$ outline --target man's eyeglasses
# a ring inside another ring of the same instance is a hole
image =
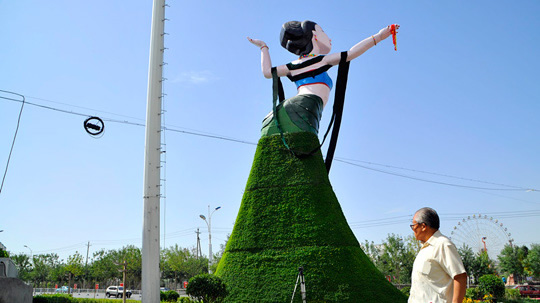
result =
[[[422,223],[414,223],[416,224],[411,224],[410,227],[413,231],[414,230],[414,226],[420,224],[424,224]]]

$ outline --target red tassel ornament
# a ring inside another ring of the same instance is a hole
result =
[[[397,51],[397,47],[396,34],[397,33],[396,30],[396,24],[392,24],[390,27],[390,29],[392,36],[394,47],[395,51]]]

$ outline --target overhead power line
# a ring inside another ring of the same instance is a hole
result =
[[[365,166],[360,164],[354,163],[340,159],[335,160],[341,162],[351,165],[360,167],[369,170],[371,170],[391,175],[397,176],[414,180],[419,181],[437,184],[464,188],[484,190],[508,191],[538,191],[534,189],[516,187],[512,188],[498,188],[480,187],[463,185],[431,180],[415,177],[409,176],[402,174],[397,173],[383,170]],[[484,183],[490,183],[488,182],[481,182]]]
[[[358,160],[343,158],[338,158],[344,162],[349,161],[368,164],[371,165],[380,166],[390,168],[403,170],[420,173],[433,175],[469,181],[481,183],[494,185],[508,187],[513,188],[517,190],[530,190],[526,188],[510,185],[490,182],[474,179],[459,177],[446,174],[431,172],[420,170],[401,167],[384,164],[370,162]]]
[[[0,98],[13,101],[22,102],[21,106],[17,121],[16,129],[14,135],[11,146],[6,165],[2,180],[0,187],[0,192],[1,194],[3,188],[8,169],[11,157],[15,143],[19,128],[22,114],[25,103],[25,98],[24,96],[13,92],[1,90],[0,91],[1,92],[17,96],[22,98],[22,100],[19,100],[7,97],[0,96]]]
[[[540,216],[540,210],[528,210],[526,211],[515,211],[499,212],[465,213],[459,213],[439,214],[441,220],[446,221],[459,221],[468,216],[479,215],[491,217],[495,217],[498,219],[506,219],[530,217],[536,217]],[[377,219],[354,222],[350,222],[349,224],[352,229],[367,228],[385,226],[390,225],[403,224],[411,221],[413,217],[412,213],[411,215],[405,215],[401,216]]]
[[[344,158],[335,158],[336,161],[365,169],[408,179],[424,182],[448,186],[478,190],[499,191],[522,191],[537,192],[540,190],[532,188],[502,184],[472,179],[425,171],[394,166]],[[364,165],[358,163],[381,166],[389,168],[411,171],[412,172],[435,175],[448,178],[460,179],[462,180],[506,187],[508,188],[499,188],[489,187],[471,186],[426,179],[375,168]],[[215,134],[211,134],[195,130],[184,130],[171,127],[165,127],[162,129],[169,131],[186,134],[233,142],[250,145],[257,145],[256,143],[244,140],[224,136]],[[70,111],[56,108],[39,104],[33,103],[27,101],[26,104],[35,106],[46,109],[74,115],[89,117],[93,115]],[[145,127],[144,123],[133,122],[125,120],[121,120],[108,118],[103,118],[104,121]],[[35,99],[62,104],[62,103],[44,99],[33,97]],[[12,101],[21,102],[21,100],[12,99],[3,97],[3,99]],[[124,116],[119,114],[110,113],[119,116]],[[98,110],[90,109],[94,111]]]

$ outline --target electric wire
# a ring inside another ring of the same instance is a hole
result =
[[[25,104],[34,106],[46,109],[64,113],[76,115],[81,116],[89,117],[92,115],[85,114],[67,110],[65,110],[53,107],[35,103],[27,101],[25,101]],[[20,100],[13,99],[2,97],[0,97],[0,98],[4,99],[19,102],[23,102]]]
[[[508,185],[497,183],[483,181],[475,179],[465,178],[442,174],[394,166],[344,158],[335,158],[336,161],[369,170],[391,175],[423,182],[425,182],[448,186],[479,190],[500,191],[539,191],[538,189]],[[501,186],[511,187],[513,188],[493,188],[473,186],[430,180],[419,178],[397,173],[374,168],[356,163],[352,161],[374,165],[385,166],[385,167],[411,171],[416,172],[435,175],[452,178]],[[250,145],[257,145],[257,143],[239,139],[227,137],[220,135],[210,134],[198,131],[183,130],[164,126],[163,130],[174,132],[222,140]],[[56,108],[26,101],[27,104],[64,113],[88,117],[91,115]],[[131,121],[107,118],[103,118],[104,121],[144,127],[144,123],[131,122]],[[4,99],[21,102],[20,100],[5,98]]]
[[[54,252],[60,252],[73,250],[80,247],[86,246],[86,244],[85,242],[81,242],[81,243],[74,244],[67,246],[59,248],[45,250],[35,251],[33,255],[42,254]]]
[[[17,136],[20,124],[22,114],[25,103],[25,99],[24,95],[8,91],[0,90],[0,92],[11,94],[21,97],[22,97],[22,101],[14,99],[1,96],[0,97],[1,98],[9,100],[18,101],[22,102],[18,118],[16,128],[12,142],[6,165],[2,180],[0,187],[0,194],[1,194],[7,174],[8,169],[13,150]]]
[[[464,188],[475,189],[486,190],[509,191],[537,191],[536,189],[522,188],[494,188],[480,187],[463,185],[444,182],[424,179],[405,175],[397,173],[386,171],[379,169],[368,167],[367,166],[340,159],[335,159],[337,161],[351,165],[356,166],[369,170],[371,170],[391,175],[397,176],[414,180],[419,181],[437,184]]]
[[[349,224],[352,229],[367,228],[385,226],[390,225],[403,224],[407,222],[411,222],[413,215],[407,215],[392,217],[368,220],[359,221],[355,222],[350,222]],[[497,219],[510,219],[528,217],[536,217],[540,216],[540,210],[528,210],[524,211],[494,212],[482,212],[481,215],[492,216],[497,216]],[[444,213],[439,215],[441,221],[459,221],[468,216],[479,215],[479,213]]]
[[[481,183],[495,185],[500,186],[511,187],[520,190],[529,190],[529,188],[525,188],[511,185],[496,183],[483,181],[475,179],[466,178],[454,176],[446,174],[437,173],[420,170],[401,167],[384,164],[375,163],[371,162],[352,159],[344,158],[338,158],[344,161],[350,161],[363,163],[371,165],[381,166],[389,168],[404,170],[421,173],[451,178]]]
[[[26,96],[27,99],[32,99],[49,102],[59,104],[66,105],[72,107],[79,108],[96,112],[104,113],[128,118],[142,121],[146,121],[143,119],[135,117],[119,114],[95,109],[86,107],[74,105],[66,103],[55,101],[42,98],[30,96]]]
[[[523,202],[533,204],[540,204],[540,202],[535,202],[529,201],[522,199],[507,196],[498,194],[493,192],[488,192],[472,189],[470,189],[470,190],[479,192],[483,194],[495,196],[500,197],[507,199]],[[536,191],[535,189],[534,191]]]

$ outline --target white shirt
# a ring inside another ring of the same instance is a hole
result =
[[[412,283],[408,303],[444,303],[451,302],[453,297],[453,280],[455,276],[466,272],[459,254],[454,244],[446,237],[441,234],[440,231],[436,231],[424,244],[414,261],[411,279]]]

